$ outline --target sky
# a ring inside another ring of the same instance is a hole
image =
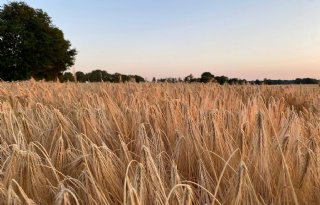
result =
[[[147,78],[182,77],[192,74],[197,77],[204,72],[210,72],[215,75],[243,78],[250,80],[267,78],[274,79],[294,79],[300,77],[311,77],[320,79],[320,0],[90,0],[53,0],[49,1],[39,0],[26,0],[27,5],[44,10],[52,19],[53,24],[63,31],[66,39],[70,40],[73,47],[77,49],[78,53],[75,64],[71,70],[87,72],[97,69],[105,70],[110,73],[137,74]],[[9,1],[0,0],[1,4]]]

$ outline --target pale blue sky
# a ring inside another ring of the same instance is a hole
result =
[[[191,73],[198,77],[203,71],[208,71],[216,75],[254,79],[258,78],[289,79],[299,77],[313,77],[320,78],[320,0],[94,0],[90,1],[78,0],[27,0],[26,3],[33,7],[44,9],[52,18],[53,23],[63,31],[66,37],[79,52],[74,69],[86,72],[95,69],[103,69],[111,73],[118,72],[126,74],[138,74],[149,79],[153,77],[183,77]]]

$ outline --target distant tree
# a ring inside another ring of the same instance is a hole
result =
[[[122,82],[122,75],[120,73],[116,73],[112,76],[115,76],[113,77],[114,81],[112,82],[118,83]]]
[[[102,82],[103,80],[103,71],[101,70],[93,70],[93,71],[87,74],[87,77],[88,81],[93,82]]]
[[[71,72],[64,72],[66,73],[62,73],[64,74],[60,76],[60,82],[74,82],[75,81],[74,76]]]
[[[75,73],[77,81],[79,82],[83,82],[87,81],[87,79],[86,74],[80,71],[79,71]]]
[[[135,76],[131,75],[128,75],[128,82],[136,82]],[[126,82],[127,82],[127,81],[126,80]]]
[[[232,78],[228,80],[228,84],[234,85],[237,84],[241,84],[241,80],[237,78]]]
[[[189,75],[184,78],[184,82],[191,82],[193,79],[194,78],[192,74]]]
[[[177,83],[178,81],[178,79],[176,78],[167,78],[167,82],[172,83]]]
[[[106,71],[102,71],[101,73],[102,77],[102,80],[105,82],[114,82],[114,79],[112,74],[110,74]]]
[[[216,76],[215,78],[218,83],[222,85],[223,84],[228,83],[228,77],[224,76]]]
[[[145,82],[145,79],[142,77],[137,75],[133,76],[135,77],[135,81],[138,83]]]
[[[263,79],[263,84],[267,85],[271,85],[271,80],[270,80],[266,78]]]
[[[206,72],[202,73],[201,77],[200,82],[206,83],[212,81],[214,79],[214,75],[213,75],[209,72]]]
[[[157,82],[156,78],[154,77],[153,76],[152,81],[153,83]]]
[[[316,79],[308,78],[302,78],[304,79],[297,78],[296,80],[295,78],[295,83],[298,84],[317,84],[320,82]]]
[[[121,74],[120,73],[121,78],[121,82],[126,82],[130,81],[130,79],[131,77],[127,75]]]
[[[22,2],[11,2],[0,7],[0,78],[4,80],[26,80],[32,77],[38,79],[54,80],[64,71],[74,64],[76,52],[76,49],[70,49],[71,45],[69,41],[64,39],[63,32],[53,25],[48,14],[40,9],[35,9]]]

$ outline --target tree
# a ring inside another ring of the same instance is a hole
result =
[[[157,81],[155,77],[153,77],[152,80],[153,83],[156,83]]]
[[[87,79],[86,74],[80,71],[78,71],[74,74],[76,75],[76,80],[79,82],[83,82],[87,81]]]
[[[64,74],[60,76],[60,82],[74,82],[75,80],[73,74],[70,72],[64,72],[66,73],[62,73]]]
[[[210,82],[214,79],[214,75],[213,75],[209,72],[205,72],[203,73],[202,73],[201,77],[200,82],[204,82],[205,83]]]
[[[140,83],[141,82],[145,82],[145,79],[142,77],[138,75],[134,75],[135,79],[135,82]]]
[[[0,78],[3,80],[26,80],[32,77],[38,79],[54,80],[66,70],[74,64],[75,58],[77,51],[71,48],[71,43],[67,40],[64,39],[63,32],[53,25],[48,14],[40,9],[35,9],[22,2],[11,2],[0,7]]]
[[[189,75],[184,78],[185,83],[186,82],[191,82],[193,78],[193,75],[191,74]]]
[[[318,80],[310,78],[302,78],[304,79],[297,78],[296,80],[295,78],[295,83],[298,84],[317,84],[320,82]]]
[[[103,80],[103,71],[101,70],[93,70],[93,71],[87,74],[87,77],[90,82],[102,82]]]
[[[222,85],[223,84],[224,84],[228,82],[228,77],[224,76],[216,76],[215,78],[218,83]]]
[[[115,73],[113,76],[113,80],[114,78],[113,82],[117,83],[121,83],[122,81],[122,74],[118,73]]]

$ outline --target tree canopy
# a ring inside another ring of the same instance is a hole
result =
[[[39,79],[54,80],[64,71],[74,64],[75,58],[77,51],[71,48],[71,44],[70,41],[66,40],[62,31],[52,24],[51,20],[47,13],[39,9],[35,9],[22,2],[11,2],[0,7],[0,78],[3,80],[26,80],[32,78]]]
[[[73,75],[72,73],[68,72],[64,72],[63,75],[59,76],[60,83],[61,82],[71,82],[75,81],[80,82],[105,82],[118,83],[131,82],[135,82],[139,83],[141,82],[145,82],[145,80],[143,77],[136,75],[127,75],[118,73],[112,74],[108,73],[107,71],[98,69],[99,70],[94,70],[88,73],[84,73],[80,71],[78,71]]]
[[[207,83],[208,82],[212,81],[213,78],[214,80],[214,75],[213,75],[209,72],[204,72],[203,74],[202,72],[201,78],[201,82]]]

